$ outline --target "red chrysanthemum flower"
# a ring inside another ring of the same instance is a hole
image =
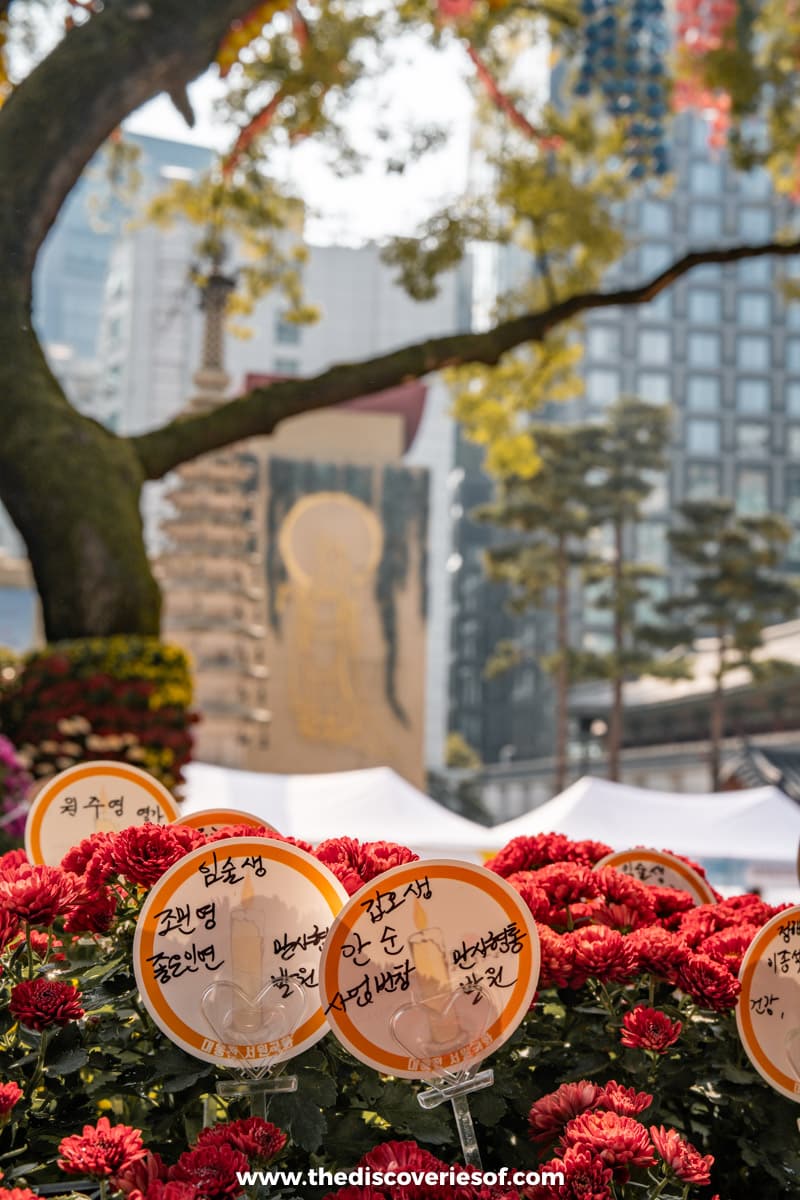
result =
[[[541,988],[554,987],[562,988],[568,986],[572,975],[574,959],[574,945],[567,935],[558,935],[547,926],[537,922],[537,927],[539,938],[541,962],[539,984]]]
[[[67,914],[77,893],[78,883],[74,877],[58,867],[23,863],[0,880],[0,906],[21,922],[33,925],[51,926],[58,917]]]
[[[576,1117],[567,1126],[561,1139],[565,1149],[571,1146],[587,1148],[592,1153],[614,1168],[623,1167],[648,1167],[654,1165],[656,1159],[647,1129],[632,1117],[621,1116],[612,1111],[591,1111]]]
[[[204,1200],[204,1195],[194,1184],[180,1181],[164,1181],[159,1179],[152,1182],[143,1195],[142,1200]]]
[[[38,1194],[27,1188],[0,1188],[0,1200],[39,1200]]]
[[[744,955],[752,941],[760,929],[760,925],[750,924],[744,924],[720,930],[707,939],[703,945],[703,952],[715,961],[726,967],[733,974],[738,975]]]
[[[19,932],[19,922],[16,916],[12,913],[0,907],[0,952],[16,937]]]
[[[484,864],[488,869],[504,877],[520,871],[534,869],[552,863],[565,862],[570,841],[563,835],[551,833],[532,836],[521,836],[514,838],[496,855]]]
[[[79,891],[74,904],[64,923],[65,931],[71,933],[107,933],[112,924],[117,911],[117,897],[110,889],[101,885],[92,887],[84,882]]]
[[[626,938],[626,944],[634,951],[639,972],[651,973],[672,983],[676,982],[678,969],[691,953],[684,940],[679,934],[655,926],[645,929],[634,930]]]
[[[610,906],[618,905],[626,907],[638,915],[638,924],[651,924],[655,919],[655,903],[651,893],[651,889],[640,881],[614,868],[606,867],[594,872],[599,884],[600,892]]]
[[[307,841],[280,834],[274,830],[263,827],[256,828],[241,824],[220,827],[217,831],[205,834],[205,842],[209,844],[233,838],[248,837],[263,837],[290,844],[309,853],[313,853],[313,846]]]
[[[709,905],[695,908],[681,916],[678,928],[680,933],[690,948],[695,949],[720,928],[716,906]]]
[[[0,855],[0,878],[6,878],[9,874],[13,874],[20,865],[29,863],[25,850],[21,848],[15,848]]]
[[[541,1175],[546,1171],[552,1173],[560,1172],[564,1177],[564,1184],[557,1186],[541,1184],[524,1190],[528,1200],[571,1200],[612,1200],[614,1193],[610,1190],[614,1172],[604,1161],[584,1146],[568,1148],[560,1159],[554,1159],[539,1168]]]
[[[13,1109],[23,1094],[22,1090],[16,1082],[11,1081],[0,1085],[0,1123],[7,1119]]]
[[[551,909],[550,902],[544,890],[535,884],[536,872],[526,871],[522,872],[516,872],[507,877],[507,881],[520,895],[530,910],[534,918],[539,921],[546,921]]]
[[[596,1108],[612,1111],[622,1116],[636,1116],[652,1105],[653,1096],[644,1092],[638,1092],[633,1088],[627,1088],[615,1081],[610,1081],[603,1089],[602,1094],[597,1103]]]
[[[122,876],[130,882],[145,887],[150,887],[176,862],[195,847],[204,844],[203,834],[189,827],[177,825],[163,826],[149,823],[139,826],[131,826],[117,834],[110,849],[111,860],[116,873]]]
[[[198,1137],[196,1145],[229,1145],[260,1165],[265,1164],[275,1157],[286,1145],[287,1135],[275,1125],[257,1117],[251,1117],[223,1124],[219,1124],[203,1129]]]
[[[168,1168],[159,1154],[148,1150],[143,1156],[127,1166],[116,1174],[113,1178],[114,1187],[126,1197],[135,1193],[148,1195],[150,1187],[157,1182],[167,1181],[168,1175]]]
[[[747,893],[739,896],[729,897],[719,902],[716,906],[718,919],[723,920],[732,925],[743,923],[762,926],[781,909],[767,904],[758,896],[753,893]]]
[[[600,884],[596,873],[583,864],[562,862],[547,865],[536,871],[532,881],[543,890],[552,904],[561,906],[574,904],[597,896],[600,892]]]
[[[580,987],[589,978],[622,982],[629,980],[637,973],[638,963],[633,949],[618,931],[602,925],[582,928],[570,935],[574,949],[574,961],[571,986]]]
[[[140,1130],[124,1125],[111,1126],[107,1117],[101,1117],[95,1126],[85,1126],[82,1135],[75,1135],[62,1139],[59,1148],[58,1166],[67,1174],[88,1176],[96,1180],[103,1180],[119,1174],[145,1154]]]
[[[673,1129],[666,1129],[663,1125],[659,1127],[651,1126],[650,1132],[655,1148],[670,1170],[678,1179],[687,1184],[708,1185],[711,1181],[711,1168],[714,1162],[714,1157],[710,1155],[702,1156],[696,1148],[686,1141]]]
[[[111,845],[114,835],[107,832],[100,831],[94,833],[83,839],[78,845],[71,848],[63,858],[61,864],[61,868],[81,878],[85,874],[89,865],[95,854]]]
[[[649,888],[655,907],[656,919],[663,920],[688,912],[695,907],[695,901],[691,894],[681,889],[662,885],[654,885]]]
[[[417,860],[419,856],[404,846],[387,842],[362,843],[351,837],[330,838],[321,843],[314,852],[319,861],[323,862],[340,881],[350,895],[384,871],[398,865]]]
[[[170,1172],[170,1180],[193,1185],[203,1200],[221,1200],[242,1194],[244,1186],[238,1182],[237,1174],[249,1170],[249,1164],[245,1155],[229,1145],[211,1145],[199,1146],[182,1154]]]
[[[446,1169],[446,1164],[412,1140],[406,1141],[392,1141],[376,1145],[362,1157],[358,1165],[368,1166],[374,1171],[440,1171]]]
[[[583,863],[591,867],[612,852],[612,847],[600,842],[589,839],[575,841],[568,840],[563,856],[565,861]]]
[[[664,1012],[640,1005],[623,1016],[621,1040],[622,1045],[632,1048],[638,1048],[664,1055],[678,1039],[682,1029],[682,1023],[678,1021],[673,1022]]]
[[[9,1008],[15,1019],[28,1028],[40,1031],[55,1026],[63,1027],[71,1021],[80,1019],[85,1013],[81,1005],[81,993],[73,985],[60,981],[39,978],[20,982],[12,989]]]
[[[555,1139],[572,1119],[594,1107],[603,1094],[603,1090],[598,1084],[584,1080],[562,1084],[556,1091],[542,1097],[533,1104],[528,1115],[529,1136],[534,1143],[547,1142]]]
[[[677,982],[679,987],[689,995],[700,1007],[719,1012],[724,1012],[734,1007],[741,989],[741,984],[726,967],[704,954],[692,953],[679,967]]]

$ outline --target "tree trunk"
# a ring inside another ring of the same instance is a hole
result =
[[[569,615],[568,576],[569,568],[563,536],[558,543],[558,574],[556,603],[557,649],[559,657],[556,679],[556,721],[554,786],[555,794],[560,794],[566,788],[568,763],[567,751],[568,737],[568,709],[567,705],[569,681],[568,653],[569,649]]]
[[[50,372],[30,326],[7,298],[0,302],[0,389],[6,414],[14,413],[0,436],[0,471],[3,499],[26,544],[43,609],[47,640],[119,633],[158,634],[160,596],[145,553],[139,504],[143,473],[131,445],[75,411],[68,403]]]
[[[723,688],[724,672],[724,635],[719,632],[720,648],[717,671],[715,677],[715,687],[711,697],[709,739],[709,772],[711,791],[719,791],[721,772],[721,759],[722,743],[724,735],[724,692]]]
[[[623,686],[624,672],[623,659],[625,630],[624,625],[623,602],[624,522],[618,518],[614,523],[614,556],[612,582],[614,664],[612,678],[612,699],[607,740],[608,761],[607,766],[607,777],[613,781],[618,781],[620,772],[620,757],[623,729]]]

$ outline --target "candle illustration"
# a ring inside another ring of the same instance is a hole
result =
[[[417,931],[409,936],[410,951],[415,969],[413,989],[417,998],[426,1009],[428,1016],[432,1053],[466,1037],[456,1014],[451,1007],[456,991],[452,985],[444,940],[440,929],[427,927],[427,918],[424,907],[419,900],[414,900],[414,921]]]
[[[261,1003],[258,998],[262,988],[262,970],[263,940],[259,929],[257,905],[251,878],[246,876],[239,905],[232,909],[230,915],[230,935],[232,983],[236,986],[231,1013],[229,1018],[231,1030],[244,1043],[257,1041],[263,1022]]]

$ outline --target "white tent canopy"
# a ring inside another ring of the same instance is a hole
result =
[[[386,840],[406,845],[425,857],[454,857],[480,861],[493,842],[492,832],[442,807],[389,768],[380,768],[312,775],[283,775],[249,772],[196,763],[187,767],[186,799],[181,809],[185,815],[211,809],[240,809],[262,819],[284,834],[303,839],[315,845],[330,837],[351,836],[363,841]]]
[[[800,838],[800,807],[775,786],[710,794],[669,793],[634,787],[584,776],[551,801],[491,830],[493,843],[498,848],[515,836],[558,831],[573,839],[593,839],[605,842],[617,850],[639,845],[669,849],[677,853],[703,859],[733,859],[764,863],[794,863]]]

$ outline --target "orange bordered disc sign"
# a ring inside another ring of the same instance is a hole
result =
[[[224,827],[234,825],[247,826],[253,829],[266,829],[276,833],[279,832],[270,823],[250,813],[232,809],[210,809],[180,816],[174,823],[196,829],[204,833],[212,833]]]
[[[800,905],[776,915],[757,933],[744,955],[739,975],[742,986],[736,1010],[738,1032],[744,1048],[754,1067],[772,1087],[786,1097],[800,1102]]]
[[[59,865],[67,851],[94,832],[115,832],[131,826],[148,823],[164,824],[175,820],[179,814],[178,805],[167,789],[151,775],[137,767],[114,761],[96,761],[71,767],[49,780],[34,799],[28,814],[25,833],[25,848],[29,859],[36,864]]]
[[[471,1068],[489,1056],[509,1038],[529,1010],[539,977],[540,953],[535,921],[521,897],[504,879],[480,866],[452,860],[424,860],[386,871],[351,897],[333,924],[322,954],[320,985],[324,1011],[336,1036],[357,1058],[381,1072],[405,1078],[428,1079]]]
[[[159,1028],[175,1043],[195,1057],[223,1066],[251,1070],[293,1057],[317,1042],[329,1028],[321,1007],[318,982],[321,949],[331,923],[348,897],[343,887],[323,864],[297,847],[269,838],[243,837],[196,848],[174,864],[154,886],[140,912],[134,942],[134,969],[142,1000]]]
[[[673,854],[644,847],[636,847],[628,850],[611,853],[596,863],[594,869],[612,867],[650,886],[665,886],[689,893],[697,906],[716,902],[716,898],[710,886],[697,871]]]

